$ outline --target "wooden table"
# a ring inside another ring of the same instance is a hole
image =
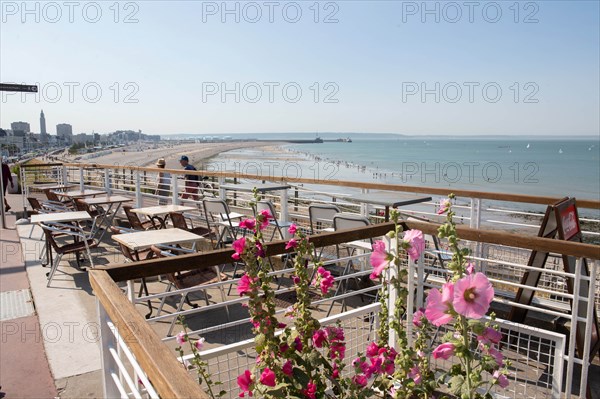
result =
[[[43,214],[39,214],[31,215],[31,222],[36,224],[48,222],[56,222],[60,223],[81,221],[92,220],[92,218],[88,212],[84,211],[75,211],[73,212],[59,212]]]
[[[375,192],[371,192],[358,194],[347,196],[342,196],[341,198],[351,201],[366,204],[385,206],[385,222],[389,221],[389,207],[396,208],[403,206],[431,201],[432,197],[420,196],[409,196],[397,192],[383,191],[379,191]]]
[[[74,199],[77,198],[81,198],[100,195],[108,193],[105,191],[107,190],[84,189],[83,191],[79,190],[64,191],[54,191],[54,193],[60,196],[62,196]]]
[[[162,217],[163,215],[167,215],[172,212],[176,213],[180,213],[197,210],[197,207],[178,205],[162,205],[149,207],[137,208],[130,210],[135,213],[147,216],[151,220],[157,219],[163,229],[166,228],[166,217]]]
[[[105,195],[103,196],[79,199],[80,201],[89,206],[98,207],[102,205],[107,205],[108,207],[105,211],[101,213],[101,218],[96,227],[96,231],[92,234],[95,236],[100,229],[101,225],[103,224],[107,227],[103,231],[98,240],[101,241],[106,231],[111,226],[115,216],[124,202],[132,201],[132,199],[128,197],[116,195]]]
[[[113,234],[112,239],[127,247],[132,250],[137,251],[149,248],[153,245],[158,245],[162,244],[167,245],[171,245],[187,243],[194,243],[193,249],[195,246],[195,242],[201,239],[202,237],[182,229],[174,228],[169,229],[151,230],[138,232],[114,235]]]
[[[54,190],[64,191],[70,188],[75,187],[76,187],[76,184],[66,183],[68,184],[45,183],[41,183],[43,184],[34,184],[31,188],[42,190],[49,190],[56,191]]]

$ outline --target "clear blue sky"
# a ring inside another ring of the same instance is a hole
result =
[[[239,24],[234,13],[222,15],[222,2],[178,1],[142,1],[119,4],[118,16],[112,2],[79,2],[69,22],[69,9],[59,1],[61,17],[57,20],[57,10],[44,3],[28,2],[29,15],[19,2],[1,1],[2,17],[0,28],[0,78],[1,82],[40,83],[41,96],[4,95],[0,104],[0,127],[9,128],[12,121],[27,120],[38,133],[40,109],[45,111],[49,133],[54,134],[56,123],[71,123],[75,133],[96,131],[102,133],[122,129],[141,129],[148,134],[264,132],[385,132],[409,134],[509,134],[564,135],[599,134],[600,60],[599,1],[549,1],[527,2],[479,2],[472,11],[459,0],[461,16],[445,2],[427,2],[429,9],[439,8],[439,23],[435,14],[422,14],[422,2],[383,1],[379,2],[355,1],[319,2],[319,23],[315,23],[314,1],[275,2],[272,24],[265,1],[256,2],[263,16],[256,23],[256,7],[228,1],[229,9],[238,8]],[[239,104],[233,93],[221,99],[221,83],[234,92],[239,81]],[[296,17],[296,3],[303,12],[297,23],[288,22]],[[298,86],[303,91],[297,102],[292,103]],[[96,8],[99,4],[102,15],[95,24]],[[253,104],[259,86],[263,96]],[[138,23],[122,23],[128,15]],[[421,88],[432,91],[422,99]],[[329,14],[336,23],[323,23]],[[323,102],[327,95],[338,103]],[[274,92],[269,102],[269,84]],[[474,92],[469,101],[469,84]],[[435,101],[437,81],[439,102]],[[281,89],[288,83],[287,94]]]

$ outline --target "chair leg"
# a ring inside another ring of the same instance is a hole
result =
[[[62,257],[62,254],[57,253],[55,258],[52,262],[51,270],[50,271],[48,274],[48,278],[47,287],[50,287],[50,284],[55,273],[58,267],[58,265]]]
[[[161,302],[158,308],[156,316],[159,316],[165,303],[167,296],[163,296],[161,299]],[[165,291],[166,293],[170,292],[173,286],[172,282],[171,284],[170,282],[166,291]]]

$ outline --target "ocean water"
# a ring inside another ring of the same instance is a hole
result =
[[[218,158],[223,163],[216,168],[268,175],[313,178],[321,181],[330,179],[391,183],[420,186],[458,188],[482,191],[570,197],[600,200],[600,139],[556,140],[525,139],[520,140],[448,139],[410,139],[402,138],[387,140],[355,139],[352,143],[330,142],[315,144],[290,144],[282,148],[268,147],[231,151]]]

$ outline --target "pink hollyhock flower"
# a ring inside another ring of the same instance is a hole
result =
[[[239,260],[244,251],[246,243],[246,241],[245,237],[243,237],[233,242],[232,246],[235,252],[232,256],[233,259],[238,260]]]
[[[294,347],[296,351],[301,352],[303,349],[303,345],[301,339],[298,337],[297,336],[294,340]]]
[[[264,230],[269,224],[269,220],[275,219],[273,217],[268,210],[263,210],[258,214],[262,217],[258,218],[260,219],[260,225],[259,230]]]
[[[433,354],[434,359],[438,359],[440,358],[446,360],[450,358],[450,357],[454,355],[455,347],[455,345],[451,343],[443,343],[433,350],[432,354]]]
[[[253,283],[253,279],[252,279],[246,274],[244,274],[241,278],[237,285],[237,291],[240,296],[242,296],[251,290],[251,284]]]
[[[424,309],[422,308],[420,308],[413,314],[413,318],[412,322],[415,327],[420,328],[422,325],[422,320],[425,315],[424,314]]]
[[[367,385],[368,381],[367,377],[364,375],[360,374],[354,376],[353,379],[354,384],[360,387],[364,387]]]
[[[338,358],[343,360],[345,357],[345,351],[346,347],[344,343],[342,342],[335,342],[330,345],[330,358],[332,359],[336,359]]]
[[[337,364],[334,364],[334,367],[332,373],[332,378],[337,379],[339,378],[339,371],[337,367]]]
[[[475,270],[475,266],[472,262],[468,262],[465,268],[467,274],[469,275],[473,274]]]
[[[440,201],[440,205],[438,210],[437,213],[439,215],[443,214],[443,213],[447,212],[450,207],[451,204],[449,199],[444,199]]]
[[[504,363],[504,357],[502,353],[494,348],[490,348],[488,352],[494,359],[496,362],[498,366],[502,366]]]
[[[469,318],[478,319],[484,316],[487,312],[494,295],[494,290],[490,282],[484,274],[479,272],[467,276],[457,281],[454,288],[454,298],[452,303],[455,311],[460,314]]]
[[[245,393],[248,393],[250,397],[251,395],[252,397],[252,392],[251,392],[253,381],[252,375],[250,371],[245,369],[244,373],[237,377],[237,383],[239,387],[242,392],[238,396],[244,398]]]
[[[502,338],[502,333],[490,327],[486,327],[483,334],[478,336],[477,335],[477,340],[482,343],[484,344],[488,344],[492,343],[494,344],[498,344]]]
[[[297,226],[295,224],[291,224],[288,229],[289,234],[294,235],[295,235],[297,230]]]
[[[385,244],[383,240],[378,240],[373,243],[372,247],[373,251],[370,257],[370,262],[373,267],[373,271],[370,276],[371,279],[377,279],[381,273],[390,263],[390,255],[387,253]]]
[[[263,245],[259,242],[256,242],[257,256],[257,257],[262,258],[264,258],[266,255]]]
[[[294,284],[298,284],[300,282],[300,278],[298,276],[294,275],[293,274],[292,279],[294,283]]]
[[[308,398],[311,399],[316,399],[316,393],[317,389],[316,385],[312,380],[308,382],[307,387],[306,389],[301,392]]]
[[[453,283],[445,283],[442,288],[442,292],[436,289],[432,289],[429,293],[426,302],[425,316],[430,322],[436,326],[440,326],[450,322],[453,318],[450,312],[454,294],[454,287]]]
[[[292,376],[293,372],[293,368],[292,364],[290,360],[287,360],[282,367],[282,371],[285,375],[290,376]]]
[[[179,345],[183,345],[187,340],[187,337],[184,331],[182,331],[176,336],[176,340]]]
[[[498,383],[499,386],[504,389],[504,388],[508,387],[509,383],[509,381],[507,377],[503,374],[496,370],[493,374],[493,378],[497,379]]]
[[[338,327],[328,326],[325,330],[327,337],[329,341],[343,341],[344,339],[344,332],[343,328]]]
[[[403,240],[411,246],[407,250],[409,257],[414,261],[418,259],[425,248],[425,242],[423,234],[420,230],[411,229],[413,230],[408,230],[404,233]]]
[[[410,370],[408,374],[408,377],[412,379],[415,383],[415,385],[420,385],[422,378],[422,376],[419,367],[415,365]]]
[[[327,293],[334,283],[334,278],[329,271],[325,270],[323,267],[319,267],[317,271],[317,275],[314,282],[314,286],[319,286],[323,295],[327,294]]]
[[[263,371],[260,376],[259,380],[263,385],[270,386],[272,387],[276,385],[276,380],[275,382],[276,377],[274,372],[267,367]]]
[[[314,344],[317,348],[321,348],[327,337],[327,335],[325,331],[321,329],[318,330],[314,332],[312,339]]]
[[[366,351],[366,355],[369,357],[372,357],[377,355],[379,350],[379,348],[376,342],[371,342],[367,347]]]
[[[295,248],[299,245],[298,241],[292,238],[292,239],[289,240],[285,247],[286,251],[288,249]]]
[[[242,220],[239,224],[239,228],[244,228],[250,230],[254,230],[254,229],[256,225],[256,220],[251,218],[249,219]]]
[[[201,350],[205,341],[205,338],[201,337],[194,343],[195,347],[197,350]]]

